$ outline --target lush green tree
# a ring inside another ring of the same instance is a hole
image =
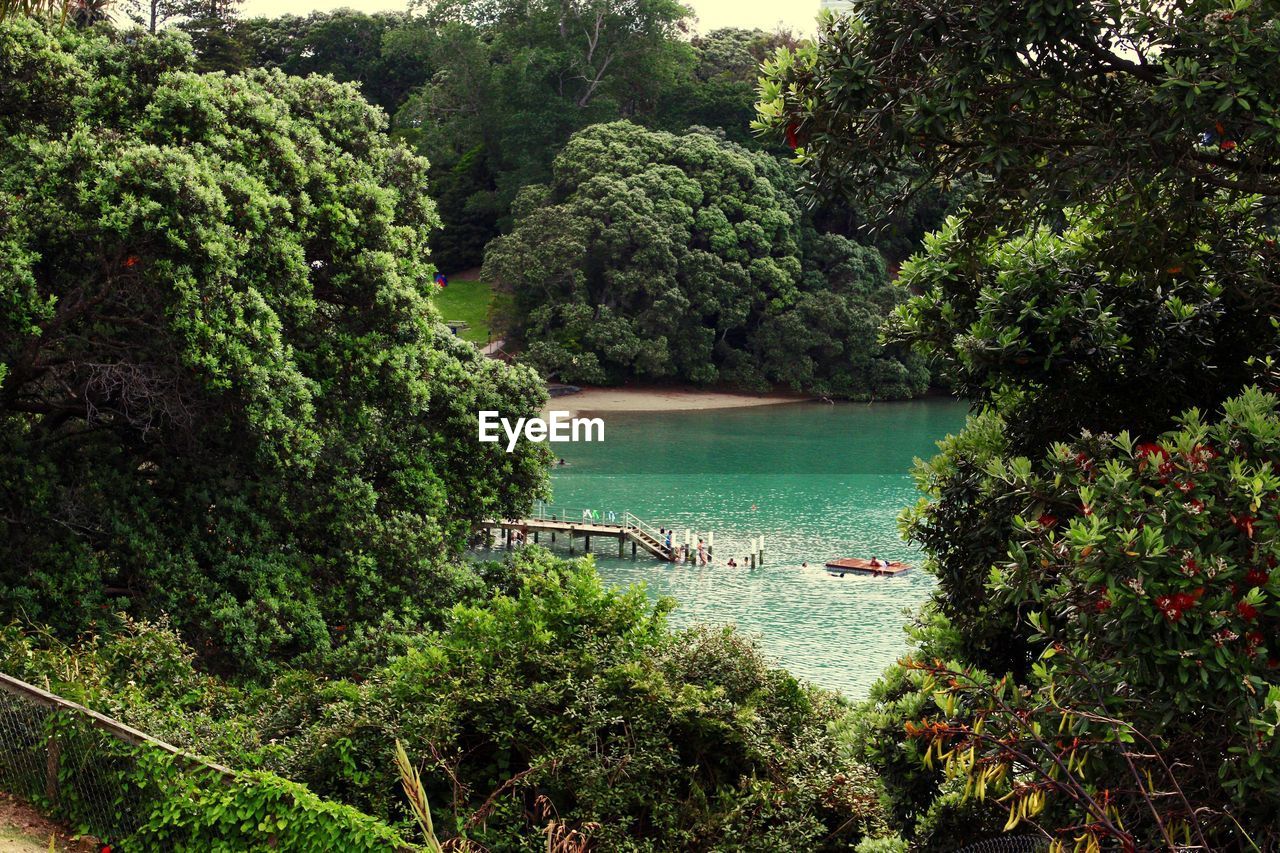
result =
[[[755,115],[756,86],[762,63],[780,47],[794,47],[800,43],[791,33],[781,31],[773,33],[730,27],[695,35],[690,41],[696,61],[691,74],[681,75],[664,95],[648,124],[678,133],[690,126],[705,126],[723,131],[727,138],[746,147],[759,148],[763,140],[749,130]],[[775,142],[778,152],[785,150]]]
[[[138,22],[149,24],[160,16],[181,19],[179,26],[190,36],[196,57],[195,69],[201,71],[223,71],[229,73],[239,72],[248,66],[247,52],[234,34],[238,8],[242,0],[173,0],[177,5],[166,5],[169,0],[146,0],[146,5],[134,6],[129,14]]]
[[[81,629],[121,607],[140,614],[168,612],[202,655],[247,672],[332,642],[343,626],[393,614],[424,620],[476,580],[453,562],[477,519],[518,513],[543,488],[544,454],[524,446],[511,455],[475,442],[477,409],[536,412],[544,393],[532,373],[485,360],[439,325],[429,304],[425,236],[438,221],[425,191],[427,163],[387,140],[384,117],[346,84],[261,71],[233,77],[196,74],[185,37],[52,32],[20,21],[0,30],[0,55],[23,85],[0,89],[0,205],[7,226],[0,234],[0,366],[0,526],[0,607],[67,631]]]
[[[813,168],[814,179],[828,188],[866,189],[869,180],[897,173],[903,159],[928,164],[927,174],[956,178],[982,172],[993,182],[986,200],[1020,199],[1054,210],[1098,200],[1118,200],[1130,193],[1148,194],[1154,186],[1175,187],[1179,201],[1189,202],[1182,190],[1217,188],[1240,194],[1280,195],[1274,164],[1280,156],[1273,87],[1278,38],[1271,4],[1226,6],[1213,0],[1181,0],[1173,5],[1104,3],[1075,0],[1056,6],[1025,6],[998,0],[963,7],[938,0],[860,2],[857,16],[828,17],[818,41],[771,62],[761,102],[763,124],[780,130]]]
[[[174,20],[188,21],[206,19],[228,20],[234,16],[234,10],[241,0],[218,0],[214,2],[207,0],[125,0],[121,8],[128,19],[139,26],[146,28],[151,34],[155,34],[161,26]]]
[[[404,13],[384,13],[368,14],[344,9],[331,12],[315,12],[305,17],[287,15],[276,18],[255,18],[236,21],[233,36],[244,46],[247,64],[252,67],[279,68],[291,75],[326,74],[341,82],[357,83],[366,99],[391,114],[400,106],[409,91],[423,84],[429,69],[420,62],[403,61],[386,47],[393,34],[410,24]]]
[[[477,145],[450,166],[433,169],[431,176],[436,198],[441,215],[441,225],[430,236],[431,259],[441,270],[458,271],[478,267],[483,263],[484,247],[498,234],[497,221],[505,212],[483,145]]]
[[[992,1],[963,7],[927,0],[903,4],[871,0],[853,16],[828,20],[817,43],[774,60],[763,92],[761,124],[795,147],[816,190],[874,198],[879,187],[981,176],[964,215],[927,241],[924,254],[903,267],[902,280],[919,295],[897,310],[889,334],[928,353],[983,410],[918,473],[928,498],[905,517],[906,530],[923,545],[940,584],[928,641],[941,650],[917,656],[919,678],[902,679],[866,713],[908,716],[921,742],[873,758],[902,803],[903,830],[915,833],[933,806],[954,795],[925,768],[912,780],[901,759],[932,744],[934,760],[985,750],[976,720],[1026,754],[1019,766],[1033,770],[1061,761],[1057,778],[1005,777],[998,751],[948,773],[1014,796],[989,812],[1034,818],[1052,831],[1097,821],[1100,844],[1123,822],[1137,847],[1167,845],[1169,829],[1207,832],[1211,849],[1243,847],[1236,821],[1264,848],[1274,842],[1273,807],[1242,788],[1270,785],[1249,774],[1268,761],[1270,731],[1224,733],[1217,723],[1244,719],[1269,688],[1270,676],[1220,652],[1212,635],[1223,628],[1237,634],[1228,582],[1204,592],[1206,622],[1171,642],[1159,600],[1198,607],[1197,592],[1172,583],[1175,559],[1150,559],[1152,537],[1213,554],[1231,533],[1184,524],[1188,498],[1171,484],[1182,471],[1182,432],[1154,445],[1193,406],[1250,447],[1272,430],[1269,403],[1226,401],[1256,380],[1271,381],[1278,256],[1275,248],[1280,136],[1272,91],[1279,40],[1275,7],[1182,2],[1170,7],[1072,2],[1051,7]],[[1237,520],[1267,482],[1249,474],[1253,461],[1232,458],[1212,500]],[[1071,572],[1077,584],[1122,585],[1134,596],[1096,620],[1058,593]],[[1120,733],[1149,740],[1137,765],[1166,754],[1174,773],[1137,779],[1114,742]],[[1032,737],[1026,720],[1078,735],[1090,757]],[[1215,779],[1199,765],[1201,755],[1228,753],[1247,765]],[[1087,485],[1053,459],[1066,444],[1092,467]],[[1256,538],[1225,577],[1266,564],[1264,544]],[[1189,688],[1166,650],[1205,664]],[[907,699],[914,691],[948,700],[940,711]],[[1185,784],[1191,807],[1161,795],[1174,784]],[[1113,798],[1116,815],[1088,806],[1091,797]],[[1171,458],[1156,464],[1137,445],[1161,447]],[[1132,435],[1117,449],[1099,436]],[[1204,729],[1199,743],[1177,717]],[[1098,543],[1071,547],[1090,528]]]
[[[693,52],[682,36],[689,10],[674,0],[638,0],[621,4],[596,0],[586,2],[443,0],[418,4],[419,15],[387,39],[387,49],[398,66],[429,68],[428,80],[406,98],[396,116],[396,126],[442,170],[459,169],[456,175],[442,176],[441,189],[452,184],[462,198],[439,199],[444,228],[433,243],[445,267],[466,267],[480,262],[485,240],[497,231],[517,193],[527,185],[548,181],[551,161],[574,132],[593,123],[653,113],[665,92],[690,73]]]
[[[803,389],[859,397],[908,396],[921,390],[927,379],[878,347],[875,330],[892,298],[879,255],[842,238],[810,236],[790,192],[793,182],[782,163],[701,131],[680,135],[649,131],[628,123],[595,126],[577,134],[557,159],[553,184],[528,189],[516,205],[517,228],[489,246],[485,275],[514,292],[525,319],[522,330],[531,362],[567,381],[617,381],[630,376],[709,383],[722,381],[758,389],[782,382]],[[810,245],[807,268],[802,243]]]
[[[858,399],[900,399],[918,395],[927,388],[931,377],[923,359],[898,346],[886,348],[879,339],[887,311],[900,299],[900,291],[888,286],[884,262],[879,251],[834,234],[820,234],[810,228],[802,229],[802,290],[793,305],[782,311],[767,311],[751,335],[751,345],[767,378],[795,389],[822,395]]]

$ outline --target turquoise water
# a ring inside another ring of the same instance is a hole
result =
[[[597,565],[608,582],[621,585],[643,581],[652,596],[672,596],[680,603],[672,618],[676,625],[733,623],[758,638],[765,652],[796,675],[854,698],[863,697],[876,676],[907,649],[903,622],[927,598],[934,579],[918,570],[896,578],[830,577],[821,565],[832,556],[875,556],[918,563],[918,555],[899,538],[896,520],[899,511],[919,498],[909,474],[914,457],[933,455],[936,441],[963,426],[965,407],[956,401],[938,399],[903,403],[845,404],[798,403],[745,409],[667,413],[605,413],[605,442],[553,445],[569,464],[553,471],[554,501],[568,517],[580,517],[584,506],[605,515],[629,511],[656,526],[675,527],[682,542],[684,528],[715,533],[714,565],[674,567],[645,556],[619,558],[613,540],[596,540]],[[735,569],[724,566],[729,556],[745,556],[749,539],[764,535],[764,567]],[[553,550],[568,553],[562,537]]]

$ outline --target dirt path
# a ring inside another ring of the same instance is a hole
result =
[[[73,838],[64,827],[52,822],[28,805],[4,793],[0,793],[0,853],[48,853],[51,838],[56,838],[55,850],[71,853],[86,853],[99,849],[90,839]]]

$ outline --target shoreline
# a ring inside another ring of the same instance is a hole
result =
[[[589,413],[700,411],[766,406],[813,401],[813,397],[796,394],[772,394],[756,395],[738,392],[712,391],[688,388],[598,387],[583,387],[579,392],[551,398],[543,409],[544,413],[553,409],[570,411],[570,416]]]

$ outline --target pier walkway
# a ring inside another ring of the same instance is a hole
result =
[[[678,545],[668,548],[666,535],[629,512],[619,515],[609,512],[605,518],[599,511],[582,510],[577,513],[553,507],[540,506],[532,517],[506,520],[487,520],[481,523],[481,528],[503,531],[509,544],[511,531],[518,531],[536,543],[542,534],[549,534],[553,544],[558,536],[568,536],[570,554],[574,550],[576,538],[583,538],[585,552],[592,552],[592,538],[615,539],[618,544],[618,555],[622,557],[629,542],[633,558],[640,549],[665,562],[676,562]]]

